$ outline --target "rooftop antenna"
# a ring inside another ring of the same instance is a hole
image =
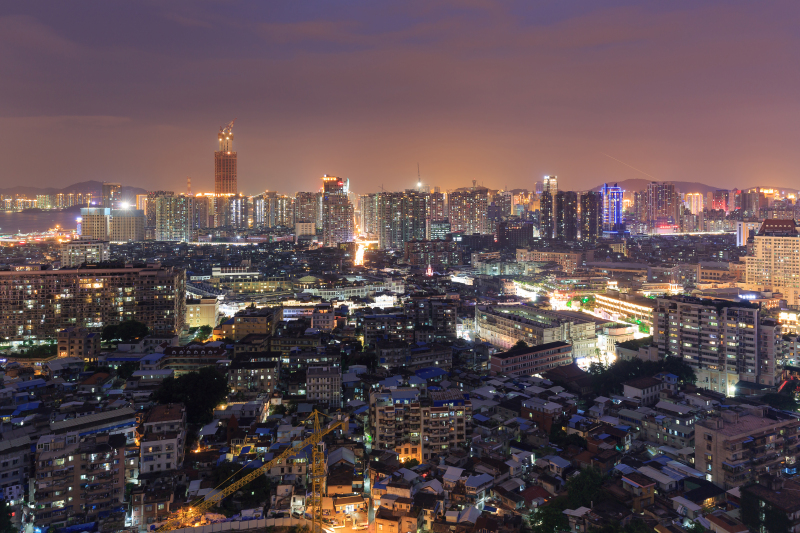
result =
[[[191,196],[192,192],[191,191],[191,177],[187,177],[187,188],[188,196]]]
[[[417,163],[418,169],[418,182],[417,186],[419,191],[421,191],[421,185],[422,187],[420,173],[419,163]]]

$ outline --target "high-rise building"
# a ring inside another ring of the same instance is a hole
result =
[[[413,266],[424,266],[431,265],[436,267],[441,266],[450,266],[462,264],[462,255],[460,247],[456,242],[450,241],[436,241],[415,240],[404,243],[404,257],[407,262]]]
[[[162,195],[156,197],[155,206],[156,216],[155,239],[159,241],[193,241],[193,197],[182,195]]]
[[[228,215],[228,221],[226,225],[238,229],[244,229],[249,227],[249,198],[241,194],[237,194],[235,195],[226,195],[227,199]]]
[[[114,208],[118,207],[120,200],[120,195],[121,183],[108,183],[104,182],[101,187],[102,201],[102,207],[107,208]]]
[[[795,221],[790,219],[766,219],[757,233],[753,238],[754,242],[752,256],[746,256],[742,258],[745,263],[745,289],[752,290],[774,292],[779,292],[787,302],[789,306],[800,306],[800,234]]]
[[[329,192],[322,192],[322,214],[323,246],[335,246],[340,243],[354,241],[354,209],[348,198],[349,182],[345,180],[325,175],[323,179],[323,189]]]
[[[729,194],[729,190],[716,190],[713,194],[713,198],[712,209],[725,211],[726,213],[730,211]]]
[[[613,232],[619,232],[624,231],[623,208],[623,197],[624,191],[616,184],[610,187],[606,182],[601,189],[603,201],[603,230]]]
[[[556,195],[556,234],[557,238],[569,241],[575,241],[577,238],[578,222],[578,208],[577,193],[573,191],[558,191]]]
[[[185,317],[185,272],[171,267],[131,267],[127,268],[95,268],[90,271],[75,269],[21,271],[0,271],[0,290],[5,296],[0,302],[0,335],[14,341],[55,339],[59,330],[69,327],[84,327],[97,333],[105,326],[127,320],[135,320],[145,323],[154,334],[178,334],[183,328]],[[36,294],[28,294],[28,285],[37,286]],[[16,303],[24,300],[28,303],[22,305]]]
[[[498,222],[498,242],[502,247],[524,248],[529,246],[534,236],[534,226],[532,222],[521,220],[517,218],[507,218]]]
[[[146,217],[145,223],[146,227],[153,228],[156,226],[156,200],[159,196],[174,195],[174,191],[166,191],[160,190],[158,191],[148,191],[145,213]]]
[[[603,229],[603,197],[599,192],[589,191],[581,195],[581,240],[589,242],[595,242],[602,235]]]
[[[653,314],[653,344],[657,346],[661,355],[677,357],[694,368],[698,386],[731,396],[735,394],[736,383],[747,382],[774,387],[776,378],[776,353],[780,344],[780,327],[774,320],[763,318],[759,307],[752,304],[684,297],[658,298]]]
[[[110,240],[113,242],[142,242],[145,238],[145,215],[144,211],[133,209],[111,209],[110,234]]]
[[[193,211],[194,218],[193,223],[193,227],[200,229],[214,227],[214,207],[213,196],[210,192],[205,194],[198,194],[193,197],[194,210]]]
[[[660,224],[675,224],[678,220],[678,196],[674,184],[667,182],[652,182],[648,184],[646,192],[646,211],[647,221],[652,229],[656,227]]]
[[[448,219],[439,220],[428,220],[426,226],[426,240],[442,240],[446,239],[447,234],[451,233],[451,227]]]
[[[437,190],[430,194],[430,219],[433,221],[442,221],[447,219],[446,202],[445,194]]]
[[[695,193],[687,193],[685,196],[685,205],[693,215],[699,215],[703,212],[704,206],[703,201],[703,197],[702,193],[697,192]]]
[[[423,240],[426,235],[426,222],[429,216],[430,194],[410,189],[403,192],[385,192],[377,194],[378,228],[379,246],[384,249],[395,248],[402,248],[404,243],[414,239]]]
[[[220,128],[218,135],[219,150],[215,152],[215,194],[238,194],[237,171],[237,153],[233,149],[233,142],[234,136],[232,130],[235,120]]]
[[[484,234],[489,233],[488,215],[488,188],[479,186],[468,189],[460,189],[448,194],[450,224],[452,232],[463,232],[468,235],[475,233]]]
[[[378,193],[364,194],[359,197],[360,230],[363,235],[373,238],[378,236],[379,230],[378,201],[379,197]]]
[[[82,238],[87,238],[101,240],[109,240],[111,229],[111,208],[81,208],[81,229],[80,234]]]
[[[557,176],[553,175],[548,175],[543,178],[542,187],[542,192],[549,192],[555,198],[558,191],[558,181]]]
[[[295,222],[313,222],[319,230],[321,228],[322,222],[318,215],[320,202],[320,194],[315,192],[297,192],[295,196],[295,208],[294,212],[295,218]]]
[[[544,191],[540,196],[539,232],[541,238],[546,239],[553,239],[555,227],[554,220],[554,196],[548,191]]]

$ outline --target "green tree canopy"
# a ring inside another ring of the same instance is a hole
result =
[[[101,334],[102,340],[107,342],[117,340],[123,342],[130,342],[147,336],[149,332],[147,325],[141,322],[133,320],[128,320],[115,325],[110,324],[104,327]]]
[[[227,381],[225,376],[212,367],[205,367],[196,372],[191,372],[176,378],[172,377],[166,378],[154,393],[154,399],[160,404],[175,403],[182,403],[186,406],[188,422],[194,424],[204,424],[210,422],[213,418],[213,409],[227,397],[228,389]]]
[[[198,328],[195,338],[196,341],[204,342],[210,337],[213,331],[212,327],[207,325],[203,325]]]
[[[131,377],[133,373],[137,370],[138,366],[136,363],[130,362],[125,362],[119,366],[117,370],[117,374],[121,379],[126,380]]]
[[[13,525],[12,520],[12,512],[7,503],[6,499],[0,499],[0,533],[18,533],[18,528]]]

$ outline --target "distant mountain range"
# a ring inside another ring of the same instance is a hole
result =
[[[62,189],[52,188],[42,188],[26,186],[18,186],[2,189],[0,189],[0,195],[6,196],[11,195],[23,195],[33,199],[37,195],[47,195],[63,193],[79,193],[86,194],[90,193],[96,197],[102,196],[102,182],[92,180],[73,184]],[[145,194],[147,191],[141,188],[128,186],[122,186],[120,191],[122,199],[133,203],[137,194]]]
[[[697,182],[669,181],[675,185],[676,190],[680,193],[694,193],[699,192],[705,194],[721,189],[731,189],[728,187],[716,187]],[[648,184],[655,180],[637,179],[629,179],[616,182],[608,182],[608,185],[617,185],[626,191],[640,191],[646,189]],[[797,192],[796,189],[781,187],[774,187],[781,190]],[[600,191],[602,184],[592,189],[594,191]],[[763,187],[770,188],[767,186],[763,186],[759,185],[759,187]]]

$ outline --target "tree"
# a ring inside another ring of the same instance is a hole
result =
[[[217,505],[222,508],[228,511],[237,511],[242,508],[250,508],[262,505],[268,499],[271,484],[268,477],[262,475],[257,477],[232,495],[226,498]],[[229,485],[240,479],[251,472],[254,466],[242,468],[240,465],[227,462],[220,465],[213,470],[212,475],[214,482],[214,486],[219,486],[220,484]],[[241,506],[238,509],[233,500],[238,501]]]
[[[566,487],[568,495],[567,500],[568,508],[574,509],[582,506],[589,507],[593,503],[599,502],[603,496],[602,486],[605,481],[605,477],[599,469],[593,467],[589,467],[582,470],[577,476],[570,478],[567,482]]]
[[[706,530],[706,528],[697,522],[693,521],[689,523],[690,524],[684,526],[688,533],[704,533]]]
[[[780,410],[787,410],[794,411],[798,408],[798,404],[794,398],[791,395],[778,393],[767,393],[762,398],[762,400],[774,408]]]
[[[203,325],[198,328],[194,339],[201,342],[205,342],[211,335],[213,331],[212,327],[207,325]]]
[[[530,518],[531,528],[534,533],[556,533],[569,530],[569,522],[566,515],[562,512],[567,508],[566,503],[566,499],[555,499],[546,505],[537,508]]]
[[[115,325],[111,324],[104,327],[101,334],[101,340],[108,342],[118,340],[124,342],[130,342],[141,338],[149,334],[149,330],[146,324],[135,320],[128,320]]]
[[[0,499],[0,533],[17,533],[18,529],[12,523],[12,512],[7,503],[6,499]]]
[[[199,423],[205,424],[211,421],[213,417],[213,409],[227,397],[228,389],[227,381],[225,376],[212,367],[205,367],[196,372],[190,372],[177,378],[171,377],[166,378],[154,393],[153,399],[161,404],[174,403],[183,403],[187,410],[187,421],[194,424]]]
[[[419,465],[420,464],[418,460],[416,459],[408,459],[402,463],[402,466],[409,469]]]
[[[117,372],[118,377],[126,381],[128,380],[137,369],[138,364],[131,362],[126,362],[118,367]]]
[[[272,406],[270,409],[270,415],[285,415],[287,411],[286,407],[284,405],[280,404],[278,405]]]

